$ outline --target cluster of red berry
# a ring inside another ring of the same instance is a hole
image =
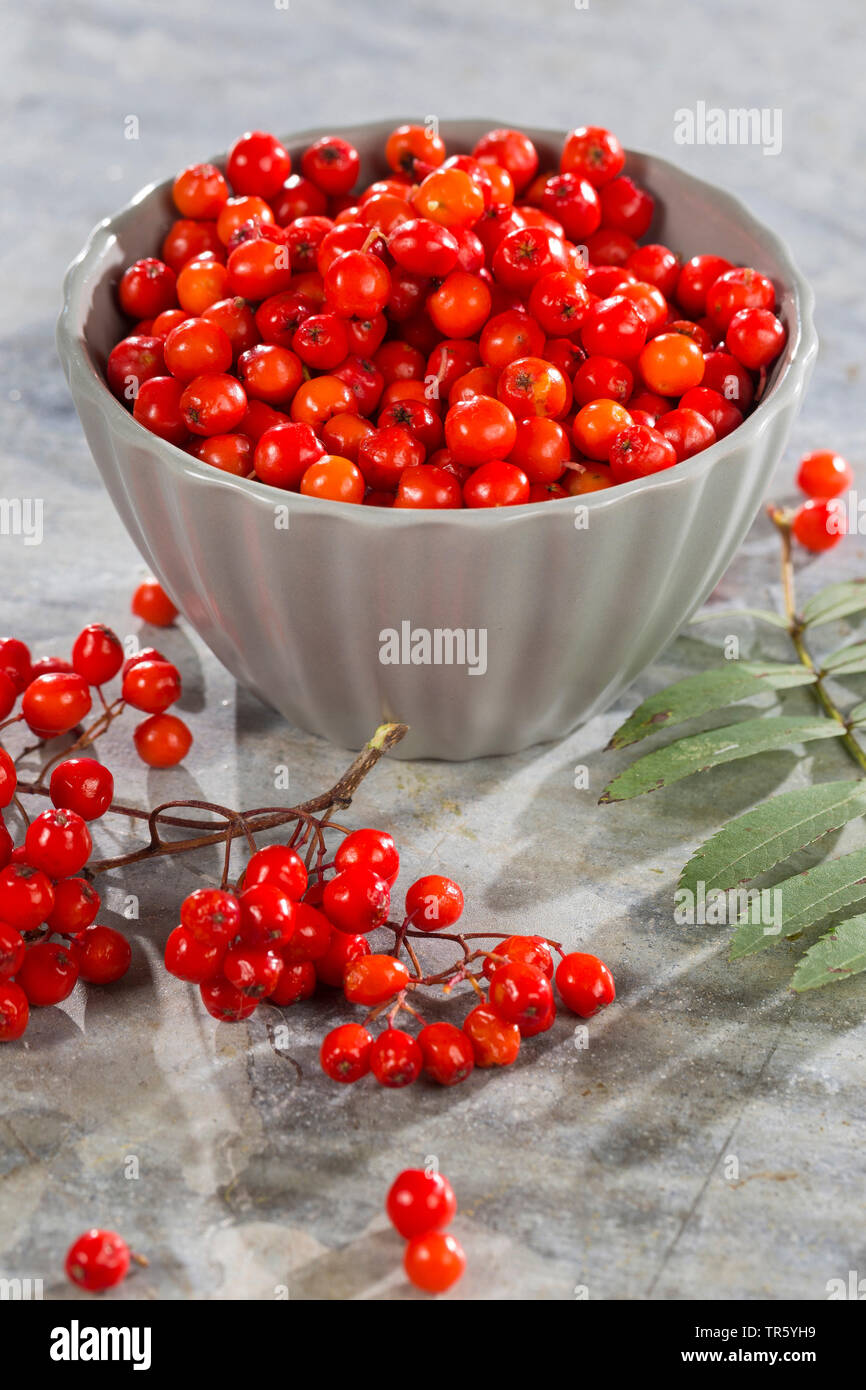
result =
[[[450,1182],[438,1172],[418,1169],[407,1169],[400,1173],[389,1190],[386,1201],[386,1211],[391,1222],[397,1231],[407,1242],[404,1258],[404,1268],[411,1283],[426,1292],[436,1294],[444,1292],[455,1284],[465,1270],[466,1260],[462,1247],[454,1237],[443,1230],[453,1219],[457,1211],[456,1197]]]
[[[791,518],[791,533],[798,542],[810,551],[821,552],[831,548],[848,532],[848,515],[842,495],[854,486],[854,472],[850,465],[842,456],[831,451],[821,450],[807,454],[800,460],[796,477],[797,484],[808,500],[799,507]]]
[[[87,878],[80,876],[91,854],[92,844],[88,823],[103,815],[112,801],[113,777],[106,767],[90,758],[69,758],[54,767],[49,788],[53,807],[30,820],[22,843],[16,847],[0,816],[0,1042],[18,1039],[27,1028],[30,1006],[53,1006],[67,999],[79,978],[91,984],[110,984],[126,973],[132,954],[127,938],[112,928],[95,924],[101,899]],[[16,767],[5,749],[0,748],[0,809],[9,805],[16,792]]]
[[[505,936],[501,933],[447,934],[463,913],[463,894],[456,882],[439,875],[427,875],[409,886],[402,922],[388,923],[392,887],[399,873],[399,856],[391,835],[368,827],[346,834],[329,864],[320,845],[315,873],[310,873],[293,845],[273,845],[253,853],[234,893],[225,888],[197,889],[183,901],[180,922],[167,941],[164,964],[171,974],[199,986],[206,1009],[221,1021],[239,1021],[250,1016],[262,1000],[285,1006],[310,997],[319,984],[342,989],[347,1000],[370,1011],[364,1023],[346,1023],[332,1030],[323,1041],[320,1058],[323,1071],[336,1082],[351,1083],[371,1072],[381,1085],[395,1089],[414,1082],[422,1073],[446,1086],[466,1080],[474,1067],[513,1064],[523,1039],[550,1029],[555,1017],[553,948],[561,956],[554,979],[564,1004],[582,1017],[589,1017],[615,998],[614,982],[608,968],[592,954],[571,953],[539,936]],[[460,1028],[450,1022],[425,1023],[414,1004],[418,991],[444,985],[448,991],[464,979],[470,982],[480,997]],[[434,932],[458,944],[462,954],[453,966],[425,976],[412,943]],[[392,952],[371,952],[367,936],[378,928],[390,928],[396,940]],[[417,1036],[394,1025],[402,1011],[422,1024]],[[478,936],[504,938],[483,949],[473,949],[469,943]],[[367,1025],[384,1015],[388,1025],[374,1038]]]
[[[91,624],[76,637],[69,661],[55,656],[33,660],[27,645],[13,637],[0,641],[0,728],[23,723],[41,743],[75,731],[91,710],[94,689],[102,706],[99,715],[68,749],[44,762],[35,790],[48,795],[54,807],[30,819],[19,802],[16,760],[0,745],[0,1042],[18,1039],[27,1028],[30,1006],[54,1006],[68,997],[79,978],[91,984],[111,984],[127,971],[132,953],[126,937],[109,927],[95,923],[101,900],[89,879],[83,875],[91,855],[92,841],[88,823],[102,817],[111,806],[115,784],[108,768],[93,758],[67,755],[93,744],[128,705],[149,715],[134,731],[135,746],[142,760],[155,768],[173,765],[187,753],[192,737],[182,720],[165,712],[181,692],[178,669],[150,647],[126,659],[119,637],[104,625]],[[132,608],[138,615],[166,626],[177,613],[154,580],[137,589]],[[26,828],[21,843],[16,845],[1,813],[16,801]],[[102,689],[119,674],[122,680],[121,694],[109,703]]]
[[[190,165],[173,183],[178,214],[156,257],[134,262],[119,280],[119,305],[136,323],[107,359],[108,385],[146,428],[220,470],[312,496],[396,508],[490,507],[548,500],[599,490],[671,467],[731,432],[751,408],[788,336],[775,312],[775,287],[764,274],[708,253],[683,262],[667,245],[638,243],[653,222],[654,198],[623,171],[625,156],[617,137],[600,127],[575,128],[565,140],[557,170],[543,170],[531,139],[517,130],[490,130],[469,154],[451,154],[431,127],[402,125],[385,142],[386,175],[357,192],[360,154],[346,139],[326,135],[303,153],[298,174],[281,142],[266,132],[247,133],[234,145],[224,174],[212,164]]]

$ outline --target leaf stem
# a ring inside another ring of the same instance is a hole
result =
[[[781,508],[770,508],[770,517],[780,534],[782,547],[781,563],[782,583],[785,613],[788,623],[788,632],[798,658],[802,665],[817,677],[810,688],[827,715],[842,725],[846,731],[841,740],[849,756],[866,773],[866,753],[854,737],[848,722],[829,694],[824,683],[824,674],[816,664],[803,639],[803,622],[796,609],[796,603],[791,540],[791,515]]]

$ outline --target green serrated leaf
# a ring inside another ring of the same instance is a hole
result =
[[[609,745],[611,749],[627,747],[656,732],[754,695],[814,682],[816,674],[799,664],[786,665],[781,663],[729,661],[724,665],[685,678],[648,698],[613,735]]]
[[[738,608],[726,610],[712,609],[702,612],[690,620],[691,624],[701,624],[719,618],[751,617],[783,629],[787,630],[789,626],[787,618],[775,611],[753,608]]]
[[[866,671],[866,642],[861,642],[844,647],[832,653],[822,660],[821,664],[823,671],[835,677]]]
[[[803,955],[794,972],[792,983],[795,991],[802,992],[834,982],[840,982],[866,969],[866,915],[858,915],[835,926]]]
[[[809,599],[803,611],[804,626],[814,626],[841,619],[866,608],[866,578],[829,585]]]
[[[780,794],[730,822],[693,854],[681,873],[678,887],[696,893],[700,882],[706,891],[732,888],[772,868],[817,839],[866,813],[866,780],[846,780],[826,783]]]
[[[756,754],[818,739],[841,736],[846,730],[837,721],[822,717],[769,716],[747,720],[677,740],[663,748],[639,758],[614,779],[605,789],[600,798],[602,803],[625,800],[679,781],[699,771]]]
[[[860,849],[838,858],[819,864],[776,885],[781,921],[778,931],[768,931],[766,923],[745,921],[739,925],[732,939],[729,957],[733,960],[763,950],[777,943],[784,937],[793,937],[838,910],[866,898],[866,849]]]

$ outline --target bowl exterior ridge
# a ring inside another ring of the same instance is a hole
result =
[[[113,297],[122,266],[154,249],[169,219],[169,183],[145,188],[123,211],[98,226],[67,274],[57,344],[85,434],[115,507],[144,558],[193,626],[229,670],[293,723],[346,747],[359,747],[383,718],[401,718],[412,727],[399,756],[459,759],[513,752],[563,735],[610,703],[661,650],[715,586],[754,518],[799,406],[816,354],[811,294],[782,243],[731,197],[649,155],[629,154],[629,164],[660,198],[660,225],[652,235],[683,249],[707,248],[766,269],[777,284],[790,339],[762,403],[737,431],[697,457],[661,475],[587,497],[492,511],[410,512],[329,503],[226,476],[147,433],[111,395],[100,376],[105,358],[123,325]],[[367,172],[393,123],[383,122],[345,132],[361,149]],[[446,143],[465,150],[493,122],[442,122]],[[529,131],[543,151],[554,151],[562,133]],[[305,132],[286,141],[293,155],[320,132]]]

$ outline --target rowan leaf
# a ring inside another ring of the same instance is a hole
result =
[[[716,609],[712,608],[697,615],[690,620],[691,624],[701,624],[715,619],[751,617],[777,627],[787,630],[789,626],[787,618],[775,611],[748,607],[731,609]]]
[[[733,935],[730,951],[730,960],[756,953],[778,943],[782,938],[796,935],[835,912],[866,897],[866,849],[860,849],[835,859],[826,861],[787,879],[776,885],[772,891],[776,894],[781,922],[769,925],[764,921],[742,921]]]
[[[805,626],[815,626],[841,619],[866,609],[866,579],[858,579],[829,585],[810,598],[805,605],[803,612],[803,621]]]
[[[822,659],[821,665],[824,672],[831,674],[834,678],[866,671],[866,642],[860,642],[842,648]]]
[[[679,781],[699,771],[753,755],[819,739],[842,736],[846,729],[835,720],[823,717],[766,716],[747,720],[679,739],[636,760],[608,784],[600,798],[602,804],[628,799]]]
[[[861,702],[852,708],[847,717],[848,724],[858,726],[866,723],[866,702]]]
[[[782,663],[730,661],[725,664],[687,677],[648,698],[614,734],[608,746],[612,749],[627,747],[656,732],[754,695],[814,682],[817,675],[800,664],[787,665]]]
[[[866,915],[858,915],[837,924],[806,952],[798,963],[794,972],[792,984],[795,991],[802,992],[834,982],[839,982],[866,970]]]
[[[678,887],[697,893],[699,883],[703,883],[705,891],[729,889],[767,871],[819,838],[866,813],[866,779],[830,782],[779,794],[733,820],[696,850],[682,871]]]

